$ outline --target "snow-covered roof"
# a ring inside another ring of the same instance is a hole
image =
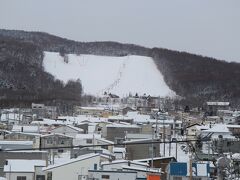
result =
[[[206,130],[201,131],[203,132],[212,133],[230,133],[230,131],[228,127],[232,125],[220,124],[216,124],[212,126],[213,127]]]
[[[101,139],[101,134],[77,134],[75,138],[78,139],[91,139],[96,138],[97,139]]]
[[[238,161],[240,161],[240,153],[235,153],[232,155],[232,159]]]
[[[66,127],[67,127],[79,132],[84,132],[84,130],[80,128],[70,125],[67,124]],[[57,127],[52,130],[54,130],[62,127],[65,126],[64,124],[63,126]]]
[[[55,135],[59,136],[71,138],[75,138],[74,137],[67,135],[59,133],[53,133],[49,134],[41,135],[41,137],[46,137],[53,136],[57,136]]]
[[[233,125],[227,124],[226,126],[229,128],[240,128],[240,125]]]
[[[96,140],[107,143],[108,144],[114,144],[114,142],[112,141],[110,141],[106,139],[97,137]]]
[[[130,162],[130,164],[132,164],[144,166],[148,167],[150,165],[148,163],[144,163],[135,161],[123,160],[115,160],[111,162],[102,162],[101,165],[105,165],[118,164],[123,164],[121,163],[125,164]]]
[[[69,124],[81,124],[83,122],[97,122],[95,123],[103,122],[107,122],[107,118],[100,117],[96,117],[89,115],[80,115],[76,116],[62,116],[57,118],[66,120],[65,123],[66,125],[66,123]]]
[[[100,156],[100,154],[90,153],[91,154],[87,154],[79,156],[78,157],[78,158],[68,160],[65,162],[54,165],[51,165],[45,168],[43,168],[43,171],[47,171],[58,167],[67,165],[73,163],[81,161],[87,159],[92,158],[98,156]]]
[[[126,136],[127,139],[147,139],[152,138],[153,135],[151,134],[135,133],[127,133]]]
[[[212,106],[228,106],[231,104],[228,102],[207,102],[207,105]]]
[[[13,125],[12,130],[14,132],[22,132],[20,131],[25,132],[39,132],[39,127],[38,126],[30,125]]]
[[[143,168],[131,166],[123,165],[124,166],[120,166],[124,169],[132,170],[145,172],[160,173],[161,171],[161,169],[155,169],[147,168]]]
[[[126,116],[122,115],[118,115],[116,116],[110,116],[109,115],[108,120],[133,120],[133,118],[131,117]]]
[[[60,125],[69,124],[73,124],[69,122],[65,122],[61,120],[56,120],[44,118],[42,121],[32,121],[31,124],[39,125],[37,124],[42,125],[46,125],[44,124],[49,125]]]
[[[134,124],[130,124],[116,123],[112,123],[114,124],[109,124],[105,126],[108,127],[113,127],[126,128],[142,128]]]
[[[46,161],[44,160],[31,160],[9,159],[11,160],[7,160],[8,164],[4,166],[4,170],[5,174],[7,172],[35,172],[34,167],[36,166],[45,167],[46,165]]]
[[[42,135],[38,133],[34,133],[20,132],[12,132],[9,134],[19,134],[33,136],[40,136]]]
[[[173,156],[167,156],[163,157],[156,157],[152,158],[140,159],[133,160],[133,161],[140,162],[148,161],[155,160],[169,159],[176,158]]]
[[[18,145],[33,145],[33,142],[31,141],[11,141],[1,140],[0,143],[0,145],[4,145],[2,144],[7,145],[13,144]]]
[[[103,107],[80,107],[80,109],[87,110],[96,110],[103,111],[107,109]]]
[[[140,139],[132,140],[124,141],[123,143],[129,144],[134,143],[141,142],[145,142],[156,141],[160,139],[145,138],[144,139]]]
[[[123,153],[126,152],[126,148],[118,147],[113,147],[113,152],[115,153],[119,152]]]

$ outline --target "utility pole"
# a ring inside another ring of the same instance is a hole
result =
[[[192,154],[190,154],[189,159],[189,167],[190,165],[189,170],[189,180],[192,180]]]
[[[177,151],[178,153],[177,148],[177,140],[176,142],[176,146],[175,144],[176,150],[175,148],[176,151],[175,153],[176,157],[176,161],[177,159]]]
[[[152,126],[152,145],[151,143],[152,148],[151,157],[152,155],[151,164],[151,168],[153,168],[153,155],[154,157],[153,150],[153,143],[154,133],[153,132],[154,128]]]
[[[164,158],[165,156],[165,118],[164,116],[163,123],[163,137],[164,151]]]

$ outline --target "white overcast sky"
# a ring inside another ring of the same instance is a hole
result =
[[[149,47],[160,47],[199,54],[229,61],[236,61],[240,62],[240,0],[143,0],[0,0],[0,28],[37,31],[43,31],[63,37],[79,41],[114,41],[132,43]]]

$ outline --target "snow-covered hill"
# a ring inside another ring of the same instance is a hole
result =
[[[162,74],[158,70],[154,62],[150,57],[138,56],[130,56],[118,57],[102,56],[88,55],[80,54],[82,55],[69,54],[67,55],[68,59],[68,63],[64,62],[64,58],[57,53],[53,52],[45,52],[45,56],[43,62],[44,69],[51,74],[56,78],[66,82],[71,79],[75,80],[80,79],[82,83],[84,92],[85,94],[100,95],[100,96],[105,92],[116,94],[122,97],[127,95],[130,93],[134,94],[137,93],[141,95],[145,93],[154,96],[170,96],[174,95],[174,91],[170,90],[164,81]]]

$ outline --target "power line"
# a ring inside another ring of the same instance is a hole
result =
[[[143,142],[128,142],[122,143],[106,144],[92,145],[87,145],[69,146],[62,146],[56,147],[58,146],[52,147],[48,147],[40,148],[42,147],[36,148],[30,148],[14,149],[0,150],[0,152],[4,152],[19,151],[28,151],[33,150],[31,151],[38,150],[43,150],[60,149],[68,149],[79,148],[96,147],[101,147],[118,146],[136,145],[149,144],[155,144],[172,143],[183,143],[196,142],[198,141],[203,142],[212,141],[210,140],[191,140],[173,141],[167,141],[163,142],[159,140],[155,141]],[[143,140],[141,141],[145,141],[147,140]]]

